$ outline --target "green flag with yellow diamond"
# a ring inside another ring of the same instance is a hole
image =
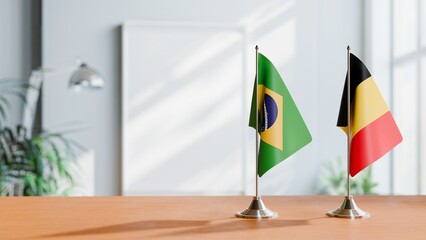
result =
[[[258,174],[261,176],[273,167],[306,145],[311,142],[312,138],[308,129],[289,92],[274,65],[262,54],[258,53],[258,108],[256,109],[255,91],[253,89],[253,95],[250,115],[249,126],[256,128],[256,111],[259,115],[258,120],[258,130],[260,134],[260,142],[258,162]]]

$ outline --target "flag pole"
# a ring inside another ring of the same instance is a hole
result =
[[[259,198],[258,184],[259,180],[259,176],[258,172],[259,166],[258,160],[259,162],[259,133],[258,125],[259,121],[259,114],[256,114],[256,145],[255,143],[256,151],[256,170],[255,168],[256,186],[255,197],[258,198]],[[258,45],[255,46],[256,54],[256,66],[255,85],[255,93],[256,103],[256,107],[259,108],[258,99],[258,49],[259,49]]]
[[[242,211],[236,213],[236,216],[242,218],[254,218],[258,219],[267,218],[274,218],[278,216],[277,212],[272,211],[266,207],[261,198],[259,194],[259,176],[258,172],[259,166],[259,129],[258,125],[259,119],[259,114],[257,111],[256,118],[256,149],[255,153],[256,155],[256,170],[255,174],[256,178],[255,195],[248,208]],[[258,52],[259,48],[257,44],[255,47],[256,53],[256,69],[255,82],[254,93],[256,101],[256,108],[259,112],[258,91]]]
[[[350,57],[350,47],[348,44],[347,49],[347,100],[347,197],[351,196],[350,193],[350,172],[351,152],[351,101],[351,78]]]
[[[347,47],[347,80],[346,84],[347,84],[346,88],[347,92],[347,193],[343,202],[340,207],[334,210],[327,212],[327,215],[331,217],[346,218],[356,219],[357,218],[367,218],[371,215],[369,213],[364,211],[358,207],[354,200],[352,195],[350,193],[350,178],[351,144],[351,85],[351,74],[350,55],[351,55],[350,51],[351,49],[349,45]]]

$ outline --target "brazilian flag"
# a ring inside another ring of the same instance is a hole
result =
[[[258,129],[261,139],[260,143],[258,161],[258,174],[261,176],[273,167],[293,154],[304,146],[311,142],[312,138],[308,129],[289,92],[274,65],[263,55],[258,52],[258,106],[256,109],[256,92],[253,90],[253,95],[250,115],[249,126],[256,128],[256,113],[259,113],[258,122]]]

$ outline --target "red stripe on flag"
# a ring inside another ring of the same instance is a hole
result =
[[[350,176],[354,176],[368,166],[377,160],[402,141],[402,136],[390,112],[389,111],[359,131],[353,138],[351,144]]]

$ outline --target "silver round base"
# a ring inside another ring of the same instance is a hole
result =
[[[279,215],[277,213],[272,211],[267,208],[266,207],[260,197],[254,197],[249,207],[246,209],[237,213],[236,216],[242,218],[255,218],[259,219],[264,218],[275,218]]]
[[[358,218],[367,218],[371,215],[369,213],[364,211],[357,207],[352,195],[348,196],[345,196],[345,198],[340,208],[327,212],[327,215],[331,217],[345,218],[349,218],[353,219]]]

